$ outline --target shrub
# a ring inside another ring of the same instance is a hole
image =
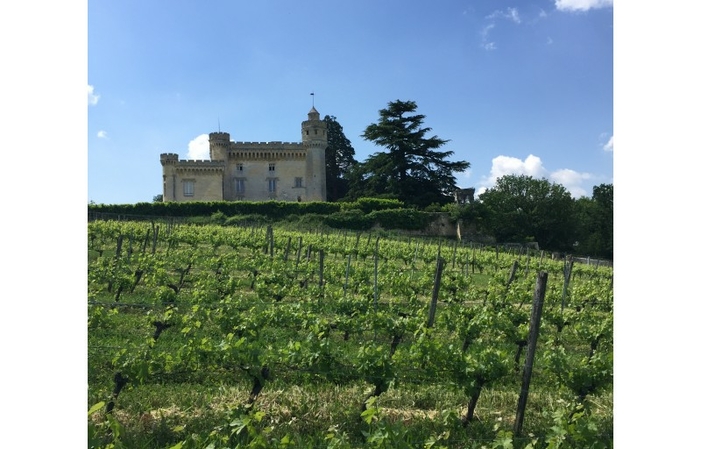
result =
[[[329,227],[356,230],[367,230],[371,228],[373,224],[373,220],[359,209],[351,209],[334,213],[329,215],[324,218],[324,223]]]
[[[378,224],[385,229],[423,230],[432,222],[432,214],[412,209],[389,209],[387,210],[379,210],[368,214],[368,218],[374,223]]]

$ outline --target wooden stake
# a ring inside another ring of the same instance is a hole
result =
[[[525,410],[533,368],[536,347],[547,283],[548,273],[542,271],[538,273],[534,294],[533,305],[530,322],[528,346],[523,373],[522,385],[518,402],[515,422],[514,427],[514,435],[519,436],[522,429]]]

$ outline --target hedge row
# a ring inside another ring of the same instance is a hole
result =
[[[366,214],[361,209],[353,209],[345,210],[328,215],[324,219],[324,223],[330,227],[342,229],[361,230],[368,230],[376,224],[387,230],[395,229],[410,230],[422,230],[428,227],[434,217],[434,214],[410,209],[399,208],[395,209],[376,210]]]
[[[113,205],[88,205],[88,213],[118,214],[128,216],[195,217],[214,217],[223,224],[231,224],[239,219],[249,220],[255,217],[262,219],[279,220],[295,216],[319,217],[326,225],[335,228],[358,230],[368,230],[377,224],[386,229],[422,230],[426,228],[432,220],[432,214],[402,207],[403,203],[397,200],[370,198],[361,198],[356,201],[332,203],[328,202],[288,202],[276,201],[254,202],[162,202]]]
[[[272,219],[281,219],[291,215],[304,215],[311,214],[328,215],[345,210],[357,209],[366,214],[375,211],[402,208],[403,204],[397,200],[391,200],[371,198],[362,198],[354,202],[339,203],[323,202],[296,202],[268,201],[258,202],[242,201],[230,202],[226,201],[204,202],[160,202],[113,205],[95,204],[88,205],[88,213],[100,213],[145,216],[186,217],[208,217],[215,213],[220,212],[227,216],[250,215],[262,215]]]

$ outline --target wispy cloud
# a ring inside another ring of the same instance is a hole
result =
[[[599,9],[613,7],[613,0],[555,0],[556,9],[560,11],[577,12],[583,12],[592,9]]]
[[[521,22],[517,8],[507,8],[506,11],[496,10],[485,18],[492,19],[503,18],[508,20],[512,20],[513,22],[517,24]]]
[[[511,21],[517,24],[522,23],[517,8],[512,8],[510,7],[505,10],[495,10],[484,18],[490,21],[487,25],[482,28],[481,33],[481,47],[488,51],[496,50],[497,48],[496,42],[490,39],[489,33],[496,27],[495,21],[503,19],[504,20]]]
[[[106,131],[102,130],[101,130],[97,132],[97,137],[103,139],[108,139]]]
[[[565,187],[573,197],[577,198],[588,195],[587,190],[582,186],[583,182],[594,177],[588,173],[582,173],[569,169],[561,169],[551,172],[546,169],[542,161],[538,156],[530,155],[524,160],[514,157],[501,155],[492,159],[492,165],[489,176],[483,179],[476,192],[477,196],[495,185],[498,178],[508,175],[521,175],[530,176],[536,179],[546,178],[551,182],[559,184]]]
[[[202,134],[192,139],[188,144],[188,149],[187,158],[193,160],[207,160],[210,158],[209,151],[209,138],[208,134]]]
[[[603,145],[603,149],[608,152],[613,152],[614,148],[614,140],[613,136],[611,136],[607,143]]]
[[[90,85],[87,86],[88,100],[88,104],[91,105],[95,105],[99,102],[100,95],[94,93],[94,86]]]
[[[497,48],[495,42],[489,40],[489,34],[491,30],[496,26],[492,23],[487,25],[482,29],[481,34],[482,41],[481,42],[481,46],[485,49],[489,51],[495,50]]]

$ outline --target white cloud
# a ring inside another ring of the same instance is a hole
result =
[[[88,96],[88,104],[91,105],[95,105],[99,102],[100,95],[94,93],[94,86],[90,85],[87,86]]]
[[[613,0],[555,0],[555,5],[557,10],[564,11],[587,11],[590,9],[598,9],[610,7],[613,7]]]
[[[202,134],[192,139],[188,144],[188,151],[187,158],[193,160],[207,160],[210,158],[209,149],[209,134]]]
[[[571,194],[575,199],[583,196],[587,196],[589,192],[588,192],[581,186],[583,181],[593,178],[589,173],[580,173],[570,169],[562,169],[549,174],[550,181],[564,186]]]
[[[614,148],[614,139],[612,135],[606,144],[604,144],[603,148],[604,150],[609,152],[613,152]]]
[[[547,171],[543,166],[541,159],[535,155],[530,155],[523,161],[518,158],[500,155],[493,159],[488,183],[490,187],[494,185],[497,179],[505,175],[524,175],[531,176],[538,179],[547,176]]]
[[[97,132],[97,137],[103,139],[107,139],[107,135],[106,131],[102,130],[101,130]]]
[[[583,182],[592,178],[592,175],[588,173],[582,173],[569,169],[561,169],[551,173],[544,166],[541,159],[533,155],[529,155],[524,161],[518,158],[501,155],[492,159],[492,166],[488,177],[482,179],[482,185],[476,189],[476,196],[478,196],[488,188],[492,188],[496,183],[497,179],[506,175],[524,175],[539,179],[545,178],[551,182],[559,184],[565,187],[575,199],[589,194],[582,186]]]
[[[510,20],[517,24],[521,22],[518,12],[517,8],[508,8],[505,12],[501,10],[497,10],[492,13],[485,18],[489,19],[502,18]]]

